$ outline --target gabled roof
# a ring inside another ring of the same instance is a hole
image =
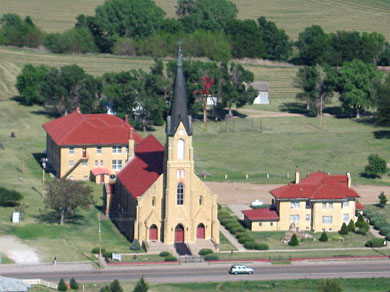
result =
[[[277,199],[300,199],[323,200],[357,198],[359,197],[358,193],[351,188],[348,187],[348,179],[346,175],[330,175],[326,173],[318,171],[310,174],[305,178],[301,179],[298,184],[291,184],[271,190],[270,193]]]
[[[111,173],[108,169],[101,167],[98,167],[91,169],[92,174],[95,176],[104,174],[105,175],[110,175]]]
[[[262,92],[268,92],[269,90],[269,83],[267,82],[254,82],[249,84],[251,85],[250,86],[256,90]]]
[[[117,178],[132,196],[136,198],[143,195],[146,190],[158,179],[163,172],[164,146],[152,135],[150,135],[142,141],[135,149],[135,154],[118,174]]]
[[[103,114],[82,114],[77,111],[74,112],[51,121],[44,124],[43,127],[57,145],[98,145],[127,144],[130,137],[130,130],[135,128],[121,119],[113,115]],[[138,143],[142,141],[142,137],[133,130],[135,143]]]
[[[279,217],[278,213],[274,210],[269,208],[258,208],[260,209],[243,210],[242,213],[251,221],[278,221]]]
[[[362,203],[358,202],[356,202],[356,209],[359,210],[365,210],[366,208]]]

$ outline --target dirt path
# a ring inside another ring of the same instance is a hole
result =
[[[271,203],[272,197],[269,193],[269,191],[282,185],[268,185],[244,183],[214,182],[206,182],[206,184],[214,193],[218,195],[218,202],[221,204],[248,204],[255,199],[259,199],[265,203]],[[379,193],[383,191],[386,194],[390,194],[390,186],[385,186],[358,185],[353,187],[360,195],[363,203],[377,203]]]
[[[259,118],[278,117],[297,117],[304,116],[301,114],[292,113],[284,112],[278,112],[268,111],[249,109],[244,109],[240,108],[239,111],[241,113],[246,114],[248,118]]]
[[[30,264],[39,263],[39,258],[34,248],[31,247],[21,242],[17,237],[13,236],[0,236],[0,251],[4,253],[8,258],[12,260],[16,263],[23,264]]]

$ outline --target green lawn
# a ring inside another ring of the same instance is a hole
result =
[[[233,251],[237,250],[235,246],[220,232],[220,239],[219,250],[222,251],[229,251],[233,250]]]
[[[281,242],[281,239],[286,232],[250,232],[251,236],[257,242],[263,242],[268,244],[271,249],[301,249],[324,248],[336,248],[359,247],[363,247],[366,242],[374,237],[371,233],[367,233],[367,235],[362,235],[351,232],[346,235],[341,235],[336,232],[328,233],[328,242],[322,242],[318,240],[322,232],[313,233],[309,233],[314,236],[315,240],[309,239],[301,239],[298,247],[292,247],[285,243]]]
[[[296,280],[284,280],[262,281],[239,281],[218,283],[216,282],[194,283],[174,284],[155,284],[151,286],[149,291],[158,292],[188,292],[192,291],[203,292],[215,291],[238,292],[252,292],[263,291],[286,292],[296,291],[303,292],[313,292],[318,290],[323,280],[307,279],[300,279]],[[339,279],[335,280],[340,284],[344,292],[381,292],[386,291],[390,285],[390,278],[368,278],[363,280],[351,279]],[[85,292],[95,292],[109,283],[100,283],[95,286],[91,284],[85,285]],[[134,282],[120,282],[124,292],[131,292],[134,288]],[[41,287],[34,287],[30,292],[49,292],[54,291],[47,288]]]
[[[389,201],[383,208],[378,206],[378,205],[371,204],[367,204],[366,207],[366,208],[371,210],[377,213],[381,216],[382,216],[388,221],[390,221],[390,206]],[[389,194],[385,194],[388,198],[389,198]]]

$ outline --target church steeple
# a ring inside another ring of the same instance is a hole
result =
[[[181,47],[182,42],[179,39],[179,48],[177,64],[177,71],[175,83],[174,99],[172,105],[171,116],[168,116],[167,132],[168,136],[174,136],[179,125],[181,121],[186,129],[187,135],[192,136],[192,119],[188,112],[188,108],[186,94],[185,82],[183,68],[183,59]]]

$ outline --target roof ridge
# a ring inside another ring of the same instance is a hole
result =
[[[74,111],[74,112],[66,116],[65,118],[71,116],[69,115],[75,114],[80,117],[81,117],[80,121],[77,123],[75,125],[71,131],[70,131],[66,134],[61,137],[63,138],[59,140],[60,143],[66,139],[71,133],[73,133],[74,130],[78,128],[77,127],[85,120],[85,118],[82,114],[77,112],[78,111]]]

